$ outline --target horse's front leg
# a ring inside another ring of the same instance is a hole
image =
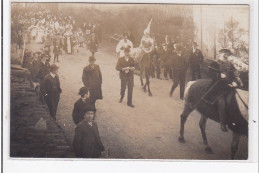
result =
[[[241,135],[238,134],[233,132],[232,134],[232,138],[231,151],[231,159],[234,160],[236,152],[237,152],[239,144],[240,138]]]
[[[145,86],[144,85],[142,77],[142,73],[140,71],[140,76],[141,86]]]
[[[152,94],[150,89],[150,85],[149,76],[146,77],[146,82],[148,89],[148,95],[151,96],[152,96]]]
[[[206,117],[202,115],[201,114],[201,118],[199,124],[203,140],[204,145],[206,146],[205,150],[208,154],[212,154],[213,152],[211,148],[208,144],[206,133],[205,128],[206,130],[206,127],[207,117]]]
[[[190,104],[186,102],[184,108],[183,113],[181,115],[181,120],[180,131],[180,135],[178,139],[180,141],[178,142],[185,143],[184,134],[184,126],[187,119],[189,115],[193,110],[189,105]]]

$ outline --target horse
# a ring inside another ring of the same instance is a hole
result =
[[[213,152],[207,140],[206,131],[205,133],[206,124],[208,117],[214,121],[219,122],[219,113],[226,113],[227,117],[227,123],[228,127],[232,132],[231,156],[229,158],[233,160],[238,149],[239,141],[242,135],[248,136],[248,113],[247,106],[238,94],[236,89],[232,89],[232,91],[227,97],[231,98],[226,100],[226,110],[222,107],[216,103],[211,106],[205,104],[205,110],[199,109],[196,105],[200,102],[202,97],[207,91],[208,87],[211,83],[211,79],[200,79],[200,80],[188,82],[185,92],[184,101],[184,109],[181,115],[180,135],[178,139],[180,143],[185,143],[184,134],[184,126],[187,119],[191,112],[196,109],[201,115],[200,119],[199,124],[206,153],[212,154]],[[243,101],[243,106],[245,111],[241,112],[241,104],[238,105],[238,101]],[[239,100],[237,96],[241,99]]]
[[[154,78],[155,77],[154,72],[154,66],[153,61],[151,55],[151,53],[145,53],[139,48],[134,48],[132,52],[135,60],[136,65],[137,64],[140,71],[140,78],[141,86],[143,86],[143,91],[146,92],[147,90],[146,88],[148,88],[148,94],[150,96],[152,96],[152,93],[150,87],[150,77]],[[144,76],[146,80],[145,83],[145,85],[143,81]]]

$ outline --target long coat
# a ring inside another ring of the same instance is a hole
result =
[[[191,67],[195,66],[199,66],[201,62],[202,62],[204,58],[201,51],[198,49],[196,49],[195,52],[191,52],[190,57],[190,63]]]
[[[43,91],[45,98],[44,96],[45,102],[46,102],[50,112],[51,117],[52,116],[56,116],[56,113],[58,104],[60,97],[60,95],[62,91],[60,87],[60,83],[59,78],[56,74],[54,78],[49,74],[45,76],[44,81],[44,91]]]
[[[92,126],[89,125],[86,121],[82,121],[76,128],[75,131],[75,135],[73,141],[73,146],[75,153],[77,157],[90,158],[96,158],[100,157],[101,153],[101,151],[104,151],[104,147],[101,141],[98,129],[96,122],[92,122]]]
[[[89,109],[89,108],[93,108],[94,107],[91,103],[89,99],[85,100],[87,101],[85,103],[81,98],[75,102],[72,114],[73,120],[76,125],[77,125],[84,119],[84,115],[85,111]]]
[[[98,65],[94,64],[93,67],[90,65],[86,66],[83,70],[82,79],[82,81],[87,88],[89,88],[90,92],[90,99],[93,100],[102,99],[102,87],[101,89],[102,81],[102,76],[101,71]]]

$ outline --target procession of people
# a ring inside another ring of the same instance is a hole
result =
[[[31,85],[35,88],[39,87],[39,99],[41,103],[47,105],[52,118],[56,122],[56,114],[60,98],[60,94],[63,94],[58,73],[59,69],[58,63],[63,60],[61,54],[72,54],[76,56],[79,51],[79,47],[85,47],[90,50],[87,66],[82,69],[82,88],[79,89],[80,98],[75,102],[72,114],[73,122],[77,125],[73,142],[73,146],[77,157],[87,157],[91,158],[100,157],[101,152],[105,150],[100,138],[96,122],[94,120],[97,112],[96,101],[103,99],[102,86],[102,68],[96,62],[97,57],[96,53],[100,45],[101,39],[100,32],[97,25],[83,23],[80,27],[71,16],[66,16],[62,14],[54,15],[47,10],[39,8],[23,14],[17,14],[12,22],[12,42],[16,42],[19,48],[22,48],[24,39],[29,43],[34,42],[38,44],[42,44],[43,48],[35,52],[31,52],[27,49],[23,56],[23,67],[29,69]],[[133,105],[134,79],[134,73],[138,68],[141,72],[140,62],[147,59],[149,68],[144,70],[145,76],[155,77],[159,80],[163,79],[167,80],[171,79],[173,83],[169,91],[167,97],[172,96],[176,88],[180,86],[180,100],[184,99],[185,84],[188,82],[186,79],[188,71],[192,72],[188,78],[194,81],[203,78],[209,78],[213,76],[202,75],[202,66],[204,59],[202,51],[198,49],[198,43],[190,39],[190,44],[179,41],[174,41],[169,35],[165,35],[165,39],[163,43],[159,43],[156,38],[151,33],[152,18],[144,30],[143,36],[140,40],[140,46],[134,49],[133,42],[133,34],[124,31],[122,39],[118,43],[115,49],[117,60],[115,68],[119,73],[121,84],[119,99],[119,103],[122,103],[127,89],[127,106],[134,108],[139,105]],[[215,87],[215,90],[220,90],[220,96],[218,103],[225,106],[225,99],[227,99],[227,93],[223,91],[223,86],[227,87],[243,87],[243,83],[239,76],[239,72],[236,68],[246,68],[239,71],[248,70],[248,66],[236,66],[229,60],[232,53],[228,48],[219,50],[220,60],[214,61],[219,68],[215,72],[217,77],[211,80],[215,82],[221,80],[221,86]],[[220,117],[221,131],[227,131],[225,117]],[[204,98],[207,100],[212,99],[210,94]],[[147,85],[150,93],[150,83],[148,80]],[[26,35],[26,39],[22,38]],[[13,34],[15,32],[19,34]]]

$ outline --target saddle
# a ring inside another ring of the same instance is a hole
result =
[[[229,129],[233,131],[242,135],[248,135],[248,124],[247,119],[244,115],[243,117],[243,113],[241,110],[241,104],[237,98],[236,90],[231,88],[225,89],[225,87],[221,88],[222,84],[218,80],[216,83],[212,84],[211,85],[210,80],[202,79],[195,82],[195,83],[190,86],[188,100],[195,104],[195,108],[202,114],[207,117],[217,122],[221,122],[219,120],[218,107],[217,102],[219,98],[223,96],[226,97],[225,95],[232,94],[232,98],[229,104],[226,108],[227,117],[226,118],[226,124],[228,125]],[[197,103],[194,101],[198,99]],[[230,87],[228,86],[226,85],[226,87]],[[247,94],[242,94],[245,95]],[[196,97],[197,99],[194,98]]]

